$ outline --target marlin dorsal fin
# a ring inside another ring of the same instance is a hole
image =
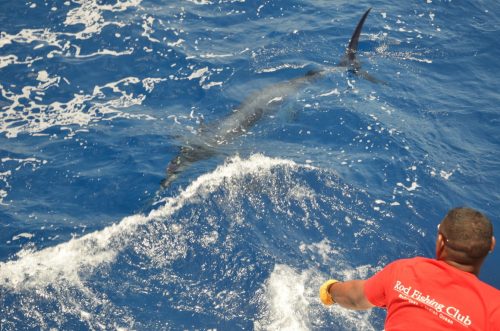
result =
[[[359,68],[359,64],[356,58],[357,51],[359,39],[363,25],[368,15],[372,8],[369,8],[364,14],[361,18],[356,27],[353,33],[346,51],[344,56],[340,62],[339,66],[348,67],[352,67],[352,69],[356,70]]]

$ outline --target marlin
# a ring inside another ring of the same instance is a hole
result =
[[[269,86],[264,89],[252,94],[228,116],[210,127],[201,127],[196,138],[196,141],[182,147],[179,154],[173,158],[166,168],[166,176],[161,183],[161,188],[166,188],[185,170],[193,163],[209,158],[216,154],[219,146],[230,142],[236,137],[243,135],[265,116],[271,114],[277,110],[282,102],[291,95],[295,94],[299,89],[316,81],[334,70],[325,68],[309,71],[303,76]],[[376,83],[382,82],[361,70],[361,65],[356,56],[360,34],[365,21],[371,9],[370,7],[360,19],[353,33],[345,53],[338,64],[334,69],[347,71]]]

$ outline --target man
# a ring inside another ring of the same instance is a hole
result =
[[[438,233],[436,241],[436,259],[418,257],[394,261],[367,280],[354,280],[343,282],[332,280],[325,282],[320,289],[320,299],[326,305],[337,303],[344,308],[355,309],[368,309],[376,306],[386,308],[387,312],[384,330],[487,330],[496,331],[500,330],[500,291],[481,281],[477,277],[485,257],[493,250],[495,243],[492,224],[489,219],[478,211],[468,208],[455,208],[450,211],[438,226]]]

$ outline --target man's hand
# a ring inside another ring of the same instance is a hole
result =
[[[320,289],[320,299],[325,305],[329,305],[336,303],[345,308],[360,310],[367,309],[374,307],[372,303],[368,301],[364,293],[364,284],[365,280],[352,280],[344,282],[329,280],[322,285]]]
[[[332,285],[338,282],[337,280],[331,279],[322,284],[321,288],[320,286],[319,294],[320,298],[323,304],[327,305],[331,305],[335,303],[329,291],[331,285]]]

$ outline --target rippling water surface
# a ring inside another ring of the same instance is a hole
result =
[[[207,329],[306,330],[382,330],[385,313],[381,310],[358,312],[321,306],[316,291],[326,278],[350,279],[370,276],[393,259],[417,255],[434,256],[435,225],[451,206],[469,205],[487,213],[499,229],[500,139],[498,38],[500,5],[492,1],[463,2],[430,0],[412,4],[391,2],[198,0],[170,1],[112,0],[32,1],[0,1],[0,308],[0,330],[41,329],[79,330],[122,329],[149,330]],[[364,69],[387,84],[375,84],[342,70],[334,70],[283,100],[277,108],[242,135],[219,146],[213,156],[192,164],[165,190],[158,190],[168,162],[178,154],[181,146],[197,141],[204,127],[215,127],[247,98],[269,90],[273,84],[299,77],[314,69],[336,66],[362,13],[373,6],[361,35],[358,55]],[[499,252],[488,258],[480,278],[500,288]]]

